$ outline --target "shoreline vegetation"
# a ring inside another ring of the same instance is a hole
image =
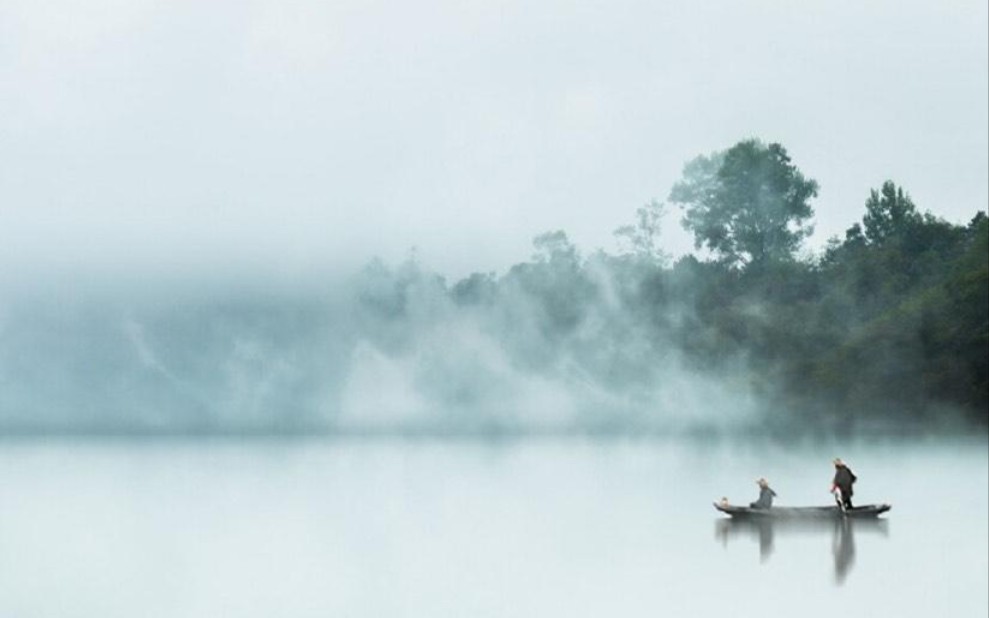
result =
[[[811,233],[816,182],[802,174],[781,145],[745,140],[724,151],[690,161],[667,201],[679,208],[701,254],[672,260],[662,249],[660,223],[670,205],[655,200],[639,209],[633,222],[614,231],[621,250],[583,255],[562,230],[536,236],[533,256],[502,273],[475,273],[452,283],[411,258],[395,268],[375,259],[353,278],[341,299],[296,298],[186,299],[177,304],[93,306],[6,302],[0,333],[0,424],[5,436],[58,435],[158,436],[212,435],[440,436],[746,434],[955,432],[989,427],[989,226],[984,210],[960,226],[917,208],[904,187],[888,180],[865,196],[862,217],[817,255],[802,253],[802,243]]]

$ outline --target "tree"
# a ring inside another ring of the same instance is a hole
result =
[[[920,218],[909,195],[904,192],[902,187],[897,187],[892,181],[888,180],[883,183],[881,191],[871,190],[870,195],[866,202],[866,213],[863,217],[863,221],[865,237],[871,243],[879,245],[889,238],[903,234],[908,227]]]
[[[696,249],[705,246],[730,265],[746,264],[753,265],[771,261],[791,259],[803,240],[812,232],[812,226],[804,224],[814,213],[808,201],[817,195],[818,185],[814,180],[805,178],[792,162],[785,149],[778,143],[766,145],[759,140],[751,139],[740,142],[726,151],[696,158],[685,166],[682,180],[671,189],[670,199],[684,210],[683,226],[694,233]]]
[[[536,316],[542,334],[546,337],[562,337],[573,331],[583,318],[595,290],[583,269],[580,253],[562,230],[540,234],[533,239],[534,252],[531,262],[513,265],[502,282],[502,288],[512,299],[524,301],[514,306],[524,311],[514,317],[520,322]]]
[[[662,266],[667,265],[670,256],[660,248],[658,242],[661,231],[661,222],[666,213],[665,204],[654,200],[636,210],[636,223],[615,228],[614,234],[624,249],[624,254],[632,256],[644,262],[656,264]]]

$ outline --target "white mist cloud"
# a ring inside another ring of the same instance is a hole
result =
[[[417,391],[414,381],[414,359],[397,359],[376,350],[373,346],[363,343],[356,346],[351,356],[348,377],[341,399],[339,420],[343,427],[349,426],[382,429],[410,425],[435,413],[429,404]]]
[[[578,405],[575,393],[570,392],[553,378],[529,373],[516,366],[501,342],[482,331],[482,327],[473,319],[453,316],[452,320],[432,325],[415,334],[416,342],[408,352],[385,351],[366,341],[357,344],[351,354],[347,378],[340,404],[339,424],[344,427],[383,429],[418,426],[473,430],[497,427],[533,429],[567,429],[575,424]]]

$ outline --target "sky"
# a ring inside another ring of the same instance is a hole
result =
[[[376,256],[393,263],[411,255],[451,278],[504,269],[530,257],[535,235],[562,228],[585,253],[616,248],[613,229],[632,222],[636,208],[653,199],[665,200],[687,161],[751,137],[785,145],[799,169],[820,183],[813,248],[861,218],[867,193],[888,178],[904,186],[919,207],[961,224],[989,205],[989,9],[985,0],[824,2],[743,1],[543,0],[308,1],[2,0],[0,4],[0,275],[42,279],[57,273],[189,275],[230,272],[289,274],[353,268]],[[672,206],[661,242],[674,256],[693,250]]]

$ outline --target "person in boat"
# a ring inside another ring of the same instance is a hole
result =
[[[773,499],[777,494],[769,487],[768,482],[765,478],[760,478],[756,481],[760,489],[760,494],[758,500],[750,504],[751,508],[769,509],[772,505]]]
[[[852,471],[840,458],[835,458],[833,462],[835,469],[835,474],[832,483],[831,492],[841,491],[839,497],[843,508],[848,509],[853,508],[852,504],[853,486],[857,479],[856,475]]]

